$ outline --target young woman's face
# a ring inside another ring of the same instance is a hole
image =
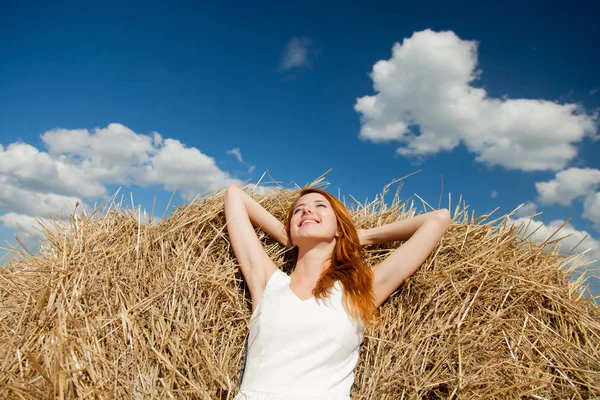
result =
[[[295,204],[290,222],[290,231],[292,243],[298,246],[305,242],[324,241],[332,241],[337,235],[337,219],[330,203],[324,196],[318,193],[308,193],[300,198]]]

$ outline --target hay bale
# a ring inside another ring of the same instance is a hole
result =
[[[230,399],[236,394],[250,309],[249,297],[224,230],[222,193],[217,193],[176,210],[169,218],[154,225],[141,226],[134,213],[113,206],[88,216],[74,216],[66,223],[56,222],[44,232],[49,243],[38,256],[20,253],[17,261],[0,272],[0,398],[167,398]],[[580,284],[569,281],[564,257],[549,249],[550,243],[538,246],[519,238],[513,226],[470,219],[465,207],[455,210],[453,224],[422,268],[383,305],[373,325],[366,330],[352,397],[356,399],[443,398],[588,398],[600,396],[600,307],[581,294]],[[415,211],[397,199],[389,209],[375,202],[352,211],[358,227],[366,228],[414,215]],[[256,196],[265,207],[282,220],[296,193],[278,192]],[[258,230],[268,253],[287,273],[291,267],[286,250]],[[367,248],[367,263],[375,264],[401,243],[392,243]]]

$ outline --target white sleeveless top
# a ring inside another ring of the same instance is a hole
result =
[[[291,278],[278,268],[269,279],[262,298],[251,316],[246,363],[240,392],[235,399],[266,400],[292,400],[309,399],[346,400],[350,399],[350,391],[354,381],[354,370],[359,357],[359,347],[363,338],[364,324],[351,318],[344,307],[342,297],[342,286],[339,281],[331,288],[329,298],[317,300],[313,297],[303,302],[294,294],[289,286]]]

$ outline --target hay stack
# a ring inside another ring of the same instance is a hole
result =
[[[112,207],[86,217],[72,217],[67,226],[58,224],[45,232],[49,244],[38,257],[20,253],[18,262],[0,271],[0,398],[167,398],[230,399],[235,395],[250,311],[249,298],[226,236],[221,192],[181,208],[157,225],[141,226],[133,213]],[[528,242],[518,239],[514,227],[472,220],[465,208],[454,210],[454,223],[422,268],[382,306],[375,324],[366,330],[352,399],[449,398],[588,398],[600,396],[600,307],[582,295],[579,286],[567,280],[564,257]],[[365,228],[411,216],[415,211],[396,199],[390,209],[374,203],[353,211],[358,226]],[[295,193],[279,192],[256,197],[281,220]],[[270,255],[288,273],[290,267],[285,249],[259,233]],[[375,263],[400,244],[394,243],[368,248],[368,263]]]

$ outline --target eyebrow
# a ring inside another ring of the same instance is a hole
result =
[[[327,205],[327,202],[323,200],[319,199],[320,200],[317,200],[313,203],[322,203]],[[299,207],[305,205],[305,203],[301,203],[297,204],[294,208],[294,210]]]

